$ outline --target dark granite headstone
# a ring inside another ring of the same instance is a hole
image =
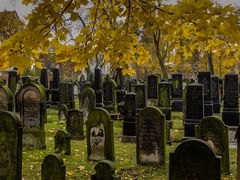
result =
[[[115,175],[115,170],[114,163],[111,161],[107,160],[103,160],[96,164],[96,166],[94,168],[96,172],[95,174],[91,176],[91,180],[119,180],[121,179],[120,176]]]
[[[0,113],[0,179],[3,180],[21,180],[22,178],[22,129],[20,124],[19,119],[14,113],[5,111]]]
[[[49,94],[48,79],[48,73],[46,68],[42,68],[44,69],[41,69],[40,79],[40,83],[44,86],[46,94],[46,100],[49,104],[48,100],[49,102]]]
[[[147,165],[156,165],[156,166],[165,164],[166,152],[166,122],[165,117],[160,110],[156,107],[151,106],[144,108],[141,112],[140,110],[139,116],[137,120],[137,126],[136,130],[137,140],[137,162],[138,164]]]
[[[213,113],[215,113],[219,114],[221,109],[220,98],[219,80],[218,76],[213,76],[211,77],[212,79],[212,93],[213,109]]]
[[[65,180],[66,174],[66,168],[64,164],[63,160],[59,154],[48,154],[44,159],[42,164],[41,165],[41,179],[44,180]]]
[[[60,106],[62,104],[64,104],[68,106],[68,108],[70,108],[69,101],[68,85],[68,82],[63,81],[59,83],[59,102]]]
[[[195,125],[197,125],[201,120],[204,116],[204,107],[203,100],[204,96],[203,91],[203,85],[195,83],[193,84],[187,85],[186,95],[185,100],[185,104],[184,123],[184,134],[185,138],[192,137],[196,136],[195,135]]]
[[[8,74],[8,88],[11,90],[12,94],[15,94],[16,87],[18,79],[18,76],[17,71],[13,70],[14,71],[9,71]]]
[[[74,93],[74,83],[72,82],[68,82],[68,92],[67,90],[68,94],[68,99],[69,109],[74,109],[75,108]]]
[[[220,180],[221,178],[221,158],[217,157],[214,152],[205,141],[200,140],[196,139],[192,139],[185,141],[179,145],[176,149],[174,153],[170,153],[169,170],[169,180]]]
[[[145,91],[146,89],[146,85],[143,83],[138,83],[135,85],[136,101],[137,113],[139,113],[139,111],[146,107],[146,95]]]
[[[87,137],[87,145],[88,159],[91,160],[99,161],[100,160],[105,160],[103,159],[114,161],[114,144],[113,123],[110,116],[110,115],[105,109],[101,108],[97,108],[95,109],[89,113],[88,119],[86,123]]]
[[[224,105],[222,115],[222,119],[226,125],[231,126],[239,126],[239,94],[238,75],[236,74],[227,74],[226,76],[225,74],[224,87]]]
[[[212,93],[212,85],[211,72],[199,72],[198,75],[198,83],[203,84],[204,90],[204,117],[213,115],[213,110]]]
[[[67,131],[70,135],[71,139],[83,140],[85,139],[84,134],[84,130],[83,125],[84,127],[83,115],[83,111],[77,110],[69,110],[66,124],[66,129]]]
[[[236,180],[239,180],[240,178],[240,127],[239,125],[235,136],[235,137],[237,140],[237,169],[236,167],[237,171],[236,176]]]
[[[53,77],[51,85],[51,104],[54,105],[58,105],[59,101],[59,88],[60,76],[60,72],[58,68],[53,68]]]
[[[158,96],[159,92],[158,91],[158,86],[160,85],[158,85],[160,81],[160,79],[158,75],[149,75],[147,78],[147,106],[158,106]]]
[[[13,98],[11,90],[6,86],[0,85],[0,112],[5,111],[13,111]]]
[[[59,130],[54,137],[55,143],[55,153],[69,155],[71,154],[71,144],[70,135],[64,131],[63,130]]]
[[[202,139],[202,140],[206,141],[211,148],[212,148],[216,155],[221,156],[222,164],[222,172],[226,174],[230,174],[229,159],[229,152],[228,127],[224,125],[224,123],[219,119],[215,117],[206,117],[200,121],[200,122],[196,127],[196,138]]]
[[[97,67],[95,70],[95,78],[94,87],[96,98],[96,107],[102,107],[103,105],[103,93],[101,87],[102,79],[102,75],[101,68]]]
[[[172,111],[177,112],[182,112],[183,110],[183,101],[182,97],[183,95],[182,91],[183,87],[183,77],[182,73],[176,73],[172,74],[172,81],[171,79],[172,83],[171,93],[172,99]]]

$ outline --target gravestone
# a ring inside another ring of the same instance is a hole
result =
[[[176,148],[174,153],[170,153],[169,170],[169,180],[220,180],[221,178],[221,158],[215,155],[214,151],[213,151],[205,141],[196,139],[189,139],[191,140],[187,140],[182,143]]]
[[[224,125],[224,123],[219,119],[215,117],[206,117],[202,119],[198,125],[196,127],[196,138],[198,138],[203,140],[207,142],[210,147],[212,148],[216,155],[221,156],[222,168],[222,172],[226,174],[230,174],[229,159],[229,154],[228,127]]]
[[[136,141],[136,94],[134,93],[127,93],[125,97],[125,103],[123,115],[124,115],[123,127],[123,131],[122,142],[126,143],[129,142],[135,143]]]
[[[18,75],[16,70],[12,70],[14,71],[9,71],[8,74],[8,87],[11,91],[14,96],[16,88],[16,87],[18,79]]]
[[[61,81],[59,84],[59,104],[64,104],[69,108],[70,108],[69,101],[68,85],[69,84],[65,81]]]
[[[67,131],[70,135],[71,139],[82,140],[84,140],[85,139],[84,134],[84,126],[83,115],[83,111],[77,110],[69,110],[68,113],[68,115],[66,123],[66,129]]]
[[[226,76],[225,74],[224,87],[224,105],[222,115],[222,119],[225,124],[229,126],[239,126],[239,94],[238,75],[236,74],[227,74]]]
[[[82,91],[80,101],[80,108],[83,112],[84,123],[86,121],[87,121],[88,116],[89,112],[93,110],[96,106],[96,98],[95,93],[93,89],[89,87],[85,87]]]
[[[40,83],[32,81],[30,81],[23,85],[17,94],[17,97],[15,103],[18,105],[20,114],[20,118],[21,124],[23,128],[23,146],[28,147],[26,148],[42,149],[46,149],[45,140],[44,122],[47,122],[46,98],[45,93],[45,89]]]
[[[55,153],[69,155],[71,154],[71,144],[70,135],[66,132],[62,130],[58,130],[54,137],[55,143]]]
[[[137,163],[143,165],[151,165],[156,166],[165,164],[166,150],[166,122],[165,117],[160,110],[156,107],[150,106],[152,107],[147,107],[140,111],[139,116],[137,120],[136,136],[137,138]]]
[[[237,167],[236,180],[239,180],[240,178],[240,126],[238,126],[238,127],[235,137],[237,140]]]
[[[11,91],[7,86],[1,85],[0,86],[0,112],[5,111],[13,111],[13,96]]]
[[[136,101],[137,114],[144,108],[146,107],[146,87],[145,83],[138,83],[135,85]]]
[[[22,130],[19,119],[14,113],[5,111],[0,113],[0,179],[5,180],[21,180],[22,178]]]
[[[78,82],[76,81],[74,81],[73,85],[73,89],[74,103],[75,109],[80,109],[80,86]]]
[[[68,107],[64,104],[60,104],[62,105],[59,105],[58,110],[58,115],[59,121],[66,121],[68,116],[68,111],[69,111]]]
[[[183,110],[183,101],[182,96],[183,96],[182,92],[183,86],[183,77],[182,73],[176,73],[172,74],[172,86],[171,90],[172,102],[172,111],[177,112],[182,112]]]
[[[107,160],[103,160],[99,162],[95,165],[95,167],[94,168],[96,172],[95,174],[91,176],[91,180],[119,180],[121,179],[120,176],[115,175],[115,170],[114,163],[111,161]]]
[[[40,83],[44,86],[46,94],[46,98],[47,104],[51,103],[49,101],[49,94],[48,79],[48,73],[46,68],[42,68],[44,69],[41,69],[40,79]]]
[[[212,85],[211,72],[199,72],[198,75],[198,83],[203,84],[204,90],[204,117],[207,116],[212,116],[213,114],[213,110],[212,93]]]
[[[95,74],[94,78],[95,78],[94,84],[94,88],[96,97],[96,107],[102,107],[103,105],[103,93],[101,88],[102,78],[102,74],[100,66],[99,68],[98,66],[95,70]]]
[[[115,88],[116,90],[116,83],[111,79],[110,75],[107,75],[103,82],[103,86],[102,84],[103,90],[103,104],[104,109],[106,109],[110,114],[113,117],[117,116],[117,106],[116,93]]]
[[[218,76],[211,76],[212,80],[212,93],[213,109],[213,113],[215,113],[219,114],[221,109],[220,98],[220,91],[219,84],[219,80]]]
[[[149,75],[147,78],[147,106],[158,106],[158,96],[159,92],[158,90],[160,79],[158,75]]]
[[[32,79],[32,77],[28,75],[23,75],[25,76],[21,76],[22,81],[23,85],[25,84]]]
[[[74,83],[72,82],[68,82],[68,91],[67,89],[68,95],[68,99],[69,109],[74,109],[75,108],[74,93]]]
[[[186,90],[185,104],[184,111],[185,111],[184,116],[184,134],[185,138],[194,137],[195,135],[195,125],[197,125],[201,120],[204,116],[204,106],[203,101],[204,97],[203,90],[203,86],[202,84],[194,83],[193,84],[187,85]]]
[[[126,88],[127,92],[135,92],[135,84],[136,84],[134,80],[133,79],[129,79],[127,80],[126,81]]]
[[[59,90],[60,74],[60,70],[58,68],[54,68],[52,69],[53,75],[53,77],[51,85],[51,104],[54,105],[58,105],[59,101]]]
[[[48,154],[44,159],[42,164],[41,165],[41,179],[44,180],[65,180],[66,176],[66,168],[63,161],[62,157],[58,154]]]
[[[88,119],[86,123],[87,137],[87,147],[88,159],[97,161],[104,160],[104,159],[114,161],[114,144],[113,123],[110,116],[110,115],[105,109],[101,108],[97,108],[95,109],[89,113]]]

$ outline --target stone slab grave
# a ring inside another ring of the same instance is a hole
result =
[[[66,122],[68,117],[68,113],[69,109],[68,108],[65,104],[61,104],[60,106],[59,104],[58,111],[58,118],[60,122]]]
[[[139,83],[141,82],[137,83],[135,86],[136,99],[137,113],[137,114],[144,108],[146,107],[146,87],[145,83]]]
[[[69,96],[68,89],[68,82],[64,81],[60,81],[62,82],[59,82],[59,105],[64,104],[70,109],[69,101],[69,97],[68,94]]]
[[[122,139],[121,137],[122,142],[127,143],[136,143],[136,94],[134,93],[127,93],[125,96],[125,100],[123,114],[124,119],[123,124],[123,132]]]
[[[77,110],[69,110],[68,113],[68,115],[66,123],[66,129],[67,131],[70,135],[71,139],[79,140],[83,140],[85,139],[84,132],[84,124],[83,115],[83,111]]]
[[[120,180],[121,178],[121,177],[115,174],[115,170],[114,163],[111,161],[107,160],[103,160],[99,162],[95,165],[95,167],[94,168],[96,173],[93,175],[91,175],[91,180]]]
[[[205,141],[197,139],[191,139],[185,141],[178,146],[173,153],[170,153],[169,168],[169,180],[220,180],[221,178],[221,158],[215,155],[214,151],[211,148]]]
[[[204,117],[207,116],[212,116],[213,114],[213,110],[212,93],[212,85],[211,72],[199,72],[198,75],[198,83],[203,84],[204,89],[203,93],[204,91]]]
[[[22,178],[22,128],[19,119],[15,113],[5,111],[0,113],[0,179],[7,180],[21,180]]]
[[[177,112],[182,112],[183,110],[183,95],[182,91],[183,87],[183,74],[181,73],[176,73],[172,74],[172,86],[171,91],[172,101],[171,108],[172,106],[172,111]]]
[[[96,107],[102,107],[103,105],[103,92],[101,87],[102,81],[102,72],[100,67],[97,67],[94,72],[94,89],[96,97]]]
[[[69,155],[71,154],[71,142],[70,135],[66,132],[62,130],[58,130],[55,135],[54,137],[55,143],[55,153]]]
[[[66,178],[66,168],[64,164],[64,162],[62,158],[59,154],[53,154],[55,153],[51,154],[50,154],[45,157],[42,164],[41,165],[41,180],[65,180]]]
[[[202,119],[196,127],[196,138],[202,139],[203,140],[208,143],[208,145],[212,148],[216,155],[221,156],[222,168],[222,172],[225,174],[229,174],[230,172],[229,159],[229,149],[228,132],[228,128],[223,122],[223,121],[215,117],[211,116]]]
[[[88,87],[86,87],[82,90],[80,98],[80,108],[83,112],[84,123],[85,121],[86,123],[88,116],[89,112],[93,110],[96,106],[96,97],[95,92],[92,88]]]
[[[204,106],[203,101],[204,97],[203,90],[203,86],[202,84],[194,83],[193,84],[187,85],[186,88],[186,93],[184,101],[184,125],[184,139],[187,139],[191,137],[195,137],[195,125],[197,125],[201,120],[204,116]]]
[[[0,112],[5,111],[13,111],[13,96],[11,91],[7,86],[1,85],[0,86]]]
[[[142,111],[140,111],[137,121],[137,131],[136,129],[137,144],[136,148],[137,148],[136,152],[137,160],[137,164],[157,166],[166,164],[165,163],[166,151],[166,122],[165,117],[162,113],[157,107],[152,106],[144,108]]]
[[[17,94],[16,102],[15,103],[19,106],[20,118],[21,124],[23,128],[23,146],[28,148],[41,149],[46,149],[45,140],[44,122],[47,122],[46,100],[46,99],[44,87],[39,83],[34,81],[30,81],[23,85]]]
[[[157,75],[149,75],[147,78],[147,91],[146,89],[147,97],[147,106],[158,106],[158,97],[159,91],[158,89],[159,85],[158,85],[160,81],[160,77]]]
[[[220,114],[221,109],[221,105],[220,101],[221,102],[220,92],[219,81],[219,77],[217,76],[213,76],[213,75],[211,76],[212,82],[212,93],[213,109],[213,113]]]
[[[222,119],[226,125],[231,126],[239,126],[239,121],[240,117],[239,112],[239,90],[238,79],[238,75],[236,74],[227,74],[225,75],[224,86],[224,102],[222,115]]]
[[[88,159],[97,161],[104,160],[104,159],[114,161],[115,158],[114,153],[114,140],[113,127],[113,123],[109,113],[104,109],[102,108],[96,108],[89,113],[88,119],[86,123],[87,137],[87,147]]]

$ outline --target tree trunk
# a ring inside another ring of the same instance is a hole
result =
[[[210,71],[213,76],[214,74],[214,67],[212,59],[213,55],[212,52],[207,52],[208,61],[209,71]]]

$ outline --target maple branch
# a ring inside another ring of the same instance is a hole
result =
[[[86,24],[80,15],[78,13],[78,16],[84,28],[85,26],[86,28]]]
[[[99,8],[100,0],[98,0],[95,14],[94,21],[91,34],[93,34],[95,27],[97,19],[98,10]]]

